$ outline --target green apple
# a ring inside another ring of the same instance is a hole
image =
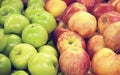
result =
[[[21,37],[15,34],[8,34],[10,35],[6,35],[6,41],[7,43],[5,49],[3,50],[3,54],[6,54],[4,55],[9,56],[9,54],[14,46],[18,44],[22,43]]]
[[[46,10],[42,7],[38,6],[29,6],[31,7],[27,7],[25,10],[25,14],[24,14],[30,21],[32,17],[37,15],[43,12],[44,11]]]
[[[11,69],[11,63],[8,57],[3,54],[0,53],[0,75],[10,75]]]
[[[9,6],[7,5],[14,7],[19,10],[22,11],[24,7],[22,0],[2,0],[1,5],[1,7],[5,6]]]
[[[21,12],[17,9],[11,6],[3,6],[5,7],[1,7],[0,10],[0,25],[2,25],[3,26],[6,19],[12,14],[21,14]]]
[[[28,19],[24,16],[20,14],[12,14],[12,15],[8,17],[5,21],[4,27],[5,33],[9,34],[10,33],[14,33],[20,35],[21,35],[22,31],[24,28],[24,27],[29,25],[30,23]]]
[[[31,24],[25,27],[22,33],[22,38],[23,42],[28,43],[32,45],[37,48],[38,47],[43,45],[46,44],[46,43],[48,39],[48,34],[46,30],[42,25],[34,23],[35,24]]]
[[[56,20],[54,16],[48,12],[46,11],[43,12],[39,15],[33,17],[31,21],[33,23],[38,23],[44,26],[45,28],[48,32],[49,33],[51,33],[54,29],[56,26]]]
[[[22,44],[17,44],[17,45],[13,47],[9,55],[9,57],[13,66],[17,69],[27,69],[28,65],[27,66],[29,58],[33,55],[38,53],[37,52],[37,51],[32,45],[24,43],[20,43]]]
[[[6,46],[6,38],[4,33],[4,29],[0,28],[0,52],[2,52]]]
[[[58,67],[58,61],[56,57],[57,56],[52,55],[48,55],[48,54],[42,52],[41,54],[41,52],[37,54],[32,56],[29,60],[28,63],[28,69],[31,75],[57,75]]]
[[[30,75],[24,70],[17,70],[13,72],[9,75]]]
[[[45,1],[43,0],[29,0],[27,6],[28,7],[33,6],[37,6],[35,5],[39,6],[44,7],[45,3]]]
[[[57,58],[58,54],[57,56],[57,51],[53,46],[47,45],[42,45],[44,46],[40,46],[38,50],[39,52],[43,52],[43,53],[55,55]]]

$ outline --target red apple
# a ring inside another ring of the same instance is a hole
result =
[[[67,48],[66,49],[60,56],[59,60],[60,68],[64,75],[83,75],[87,73],[90,66],[90,60],[89,56],[86,51],[82,48],[74,46]]]
[[[106,0],[95,0],[95,3],[102,3],[106,2]]]
[[[70,4],[66,9],[63,14],[63,18],[62,18],[65,23],[67,24],[70,17],[75,13],[79,11],[87,11],[86,7],[82,4],[77,2],[73,2],[75,3]]]
[[[115,6],[114,7],[116,11],[120,13],[120,0],[115,4]]]
[[[68,6],[72,3],[76,1],[77,0],[62,0],[65,1]]]
[[[72,31],[67,31],[63,33],[58,37],[57,44],[57,48],[60,54],[64,52],[67,48],[74,47],[72,46],[79,47],[85,49],[86,47],[85,40],[82,38],[84,37],[82,37],[78,34]]]
[[[118,1],[120,1],[120,0],[110,0],[107,2],[110,3],[114,6],[115,6]]]
[[[115,11],[109,11],[111,12],[107,12],[101,15],[98,19],[98,31],[101,33],[103,33],[105,29],[113,23],[119,21],[120,21],[120,13],[119,13]]]
[[[120,54],[113,53],[115,52],[108,48],[103,48],[96,53],[95,54],[93,57],[91,65],[92,69],[93,72],[97,75],[120,75]]]
[[[120,38],[120,21],[119,21],[117,22],[116,22],[112,24],[104,30],[103,36],[105,44],[105,46],[113,50],[114,51],[119,52],[120,50],[120,40],[119,42]]]
[[[95,4],[95,5],[92,10],[91,12],[97,19],[103,14],[106,12],[114,11],[114,8],[112,4],[110,3],[99,3]]]
[[[74,31],[80,34],[82,37],[87,38],[91,37],[95,32],[97,28],[97,22],[95,17],[89,13],[84,11],[80,11],[78,12],[77,12],[70,17],[68,24],[68,28],[73,31]]]
[[[93,36],[88,40],[87,46],[87,50],[90,57],[92,60],[93,55],[102,48],[105,47],[104,44],[104,40],[102,35],[101,34],[97,34]]]

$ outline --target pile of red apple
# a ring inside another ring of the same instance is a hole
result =
[[[10,0],[0,0],[0,75],[56,75],[120,75],[120,38],[120,0]]]

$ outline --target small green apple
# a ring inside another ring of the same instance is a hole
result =
[[[0,28],[0,52],[2,52],[6,46],[6,38],[4,33],[4,29]]]
[[[45,3],[45,1],[43,0],[29,0],[27,6],[28,7],[33,6],[37,6],[35,5],[39,6],[44,7]]]
[[[43,52],[43,53],[55,55],[57,58],[58,54],[57,56],[57,51],[53,46],[47,45],[43,45],[44,46],[40,46],[38,49],[39,52]]]
[[[4,26],[4,23],[7,18],[12,14],[21,14],[21,12],[17,9],[11,6],[3,6],[5,7],[1,7],[0,10],[0,25]]]
[[[17,69],[27,69],[27,68],[28,64],[27,66],[29,58],[33,55],[38,53],[37,52],[37,51],[32,45],[24,43],[20,43],[22,44],[17,44],[17,45],[13,47],[9,55],[9,57],[13,66]]]
[[[43,12],[44,11],[46,10],[42,7],[38,6],[29,6],[31,7],[27,7],[25,10],[25,14],[24,14],[30,21],[32,18],[32,17],[37,15]]]
[[[23,42],[28,43],[32,45],[37,48],[38,47],[43,45],[46,44],[46,43],[48,39],[48,34],[46,30],[42,25],[38,24],[34,24],[36,23],[32,24],[31,24],[25,27],[22,33],[22,38]]]
[[[20,9],[18,10],[22,11],[24,7],[22,0],[2,0],[1,5],[1,7],[5,6],[9,6],[7,5],[17,8],[15,9]]]
[[[14,33],[20,35],[21,35],[22,31],[24,28],[24,27],[29,25],[30,23],[28,19],[24,16],[20,14],[13,14],[9,16],[5,21],[4,27],[5,33],[9,34],[10,33]]]
[[[54,16],[48,12],[46,11],[42,12],[42,13],[38,15],[33,17],[31,21],[33,23],[38,23],[44,26],[48,33],[51,33],[53,31],[56,26],[56,20]]]
[[[10,75],[11,69],[11,63],[8,57],[3,54],[0,53],[0,75]]]
[[[9,75],[30,75],[24,70],[17,70],[13,72]]]
[[[4,55],[9,56],[9,54],[14,46],[18,44],[22,43],[21,37],[15,34],[8,34],[10,35],[6,35],[6,41],[7,43],[5,49],[3,50],[3,54],[6,54]]]
[[[32,56],[29,60],[28,63],[28,69],[31,75],[57,75],[58,67],[58,61],[56,57],[57,56],[52,55],[49,55],[45,53],[41,53],[41,52],[37,54]]]

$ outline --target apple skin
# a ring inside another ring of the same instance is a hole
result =
[[[45,9],[49,12],[55,17],[58,17],[62,15],[64,11],[67,7],[67,4],[62,0],[48,0],[45,5]]]
[[[77,0],[64,0],[62,1],[66,1],[65,2],[67,5],[68,6],[76,1]]]
[[[119,52],[120,50],[120,42],[117,40],[120,40],[120,38],[118,38],[120,35],[119,31],[120,33],[120,21],[119,21],[117,22],[116,22],[112,24],[108,27],[107,26],[107,30],[106,28],[103,34],[103,36],[105,43],[105,47],[107,47],[111,49],[116,52]]]
[[[98,31],[101,33],[103,33],[105,29],[111,25],[111,24],[115,22],[120,21],[120,13],[119,13],[115,11],[109,11],[111,12],[107,12],[101,15],[98,19]]]
[[[86,51],[82,48],[75,46],[70,47],[72,48],[67,48],[60,56],[59,60],[60,68],[63,74],[66,75],[83,75],[87,73],[90,66],[90,60],[89,56]]]
[[[30,75],[24,70],[16,70],[9,75]]]
[[[119,66],[120,62],[120,55],[115,53],[114,52],[114,51],[108,48],[103,48],[96,53],[95,54],[93,57],[91,64],[92,70],[96,75],[120,75],[120,69],[119,71],[120,67],[120,64]]]
[[[71,16],[68,22],[68,28],[72,31],[74,31],[78,33],[83,37],[86,38],[90,38],[95,32],[97,28],[97,22],[95,17],[91,14],[85,11],[81,11],[77,12],[73,15]]]
[[[84,49],[86,49],[86,47],[85,40],[82,38],[84,37],[82,37],[78,34],[72,31],[67,31],[63,33],[59,36],[59,37],[57,41],[57,47],[58,51],[60,54],[64,52],[67,48],[70,48],[74,46],[80,47]]]
[[[47,54],[42,52],[43,53],[40,52],[36,54],[31,57],[28,62],[28,69],[31,75],[57,75],[58,67],[58,61],[55,55],[54,57],[54,54],[52,55]]]
[[[114,7],[116,11],[120,13],[120,1],[118,1],[115,5]]]
[[[104,48],[105,47],[104,42],[103,35],[99,34],[95,34],[97,35],[94,35],[90,38],[89,39],[87,43],[87,50],[90,57],[92,60],[93,55],[102,48]]]
[[[66,24],[67,24],[70,17],[75,13],[79,11],[87,11],[86,7],[82,4],[77,2],[73,2],[75,3],[70,4],[65,10],[62,16],[63,16],[62,19]]]
[[[19,44],[17,44],[17,45],[13,47],[9,55],[9,57],[13,66],[15,67],[13,68],[20,69],[27,69],[28,65],[28,61],[31,56],[35,54],[37,54],[37,50],[34,48],[35,47],[29,44],[23,43]]]
[[[44,7],[45,5],[45,1],[43,0],[28,0],[27,7],[33,6],[37,6]]]

